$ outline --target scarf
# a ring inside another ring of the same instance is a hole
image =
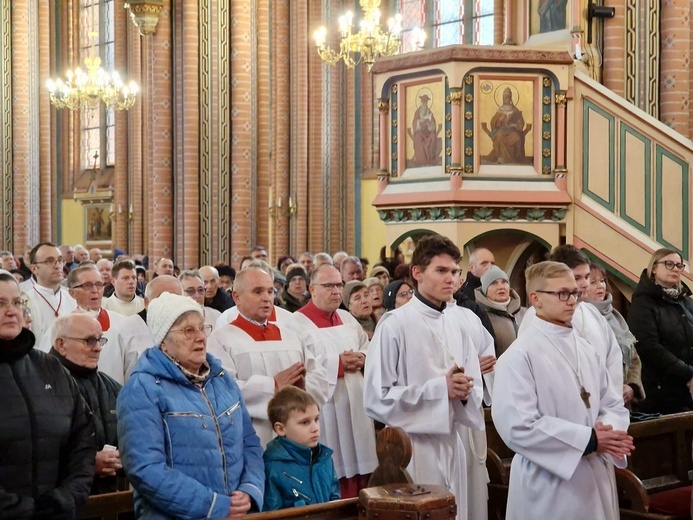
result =
[[[613,296],[607,292],[605,299],[601,301],[587,300],[590,304],[594,305],[605,318],[612,330],[621,349],[623,358],[623,362],[626,367],[630,367],[632,355],[632,349],[637,340],[630,331],[626,322],[622,315],[612,307]]]
[[[12,340],[0,340],[0,362],[10,362],[18,360],[29,353],[35,344],[35,336],[28,328],[22,328],[21,332]]]
[[[173,362],[183,373],[190,382],[195,386],[202,387],[203,384],[211,369],[206,360],[200,368],[199,373],[196,374],[188,370],[179,363],[177,359],[172,356],[166,351],[162,350],[165,356]]]

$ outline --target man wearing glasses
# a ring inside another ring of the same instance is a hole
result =
[[[224,367],[238,383],[254,427],[264,449],[275,436],[274,429],[268,418],[267,407],[275,392],[286,386],[292,385],[307,391],[322,406],[327,400],[328,384],[324,367],[316,361],[311,351],[306,348],[296,333],[280,324],[269,321],[274,305],[273,279],[262,269],[250,267],[239,272],[235,280],[233,296],[239,315],[228,325],[223,325],[212,333],[207,344],[208,352],[218,358]]]
[[[30,328],[36,337],[36,345],[40,345],[44,335],[56,318],[70,313],[77,308],[76,302],[69,293],[67,289],[61,285],[63,278],[63,259],[60,251],[54,244],[47,242],[42,242],[33,247],[30,253],[30,268],[35,279],[30,287],[26,289],[29,309],[32,319]]]
[[[510,473],[506,519],[548,518],[609,520],[619,517],[614,467],[625,468],[634,444],[628,434],[629,412],[624,406],[621,389],[611,384],[600,355],[574,327],[574,314],[581,304],[576,303],[581,291],[570,268],[562,263],[548,261],[533,265],[526,272],[528,297],[535,310],[534,318],[519,337],[498,360],[492,396],[492,417],[498,433],[509,448],[515,452]]]
[[[87,264],[76,268],[69,273],[67,280],[68,292],[76,301],[78,311],[86,314],[97,320],[101,326],[102,331],[109,339],[114,326],[125,320],[125,316],[114,311],[104,309],[102,306],[104,287],[101,275],[94,264]],[[39,349],[45,352],[49,352],[52,346],[52,334],[53,324],[48,330],[38,345]]]
[[[179,274],[178,279],[182,286],[183,294],[191,298],[201,306],[204,317],[205,323],[209,325],[214,329],[217,319],[222,315],[219,311],[211,307],[205,306],[205,296],[206,290],[204,286],[203,278],[198,270],[184,270]]]
[[[107,339],[102,333],[101,325],[97,320],[86,314],[75,313],[68,316],[60,317],[54,322],[52,337],[53,347],[50,351],[71,374],[94,419],[94,432],[97,448],[95,463],[96,472],[91,494],[97,494],[117,491],[116,480],[116,472],[122,468],[119,452],[117,448],[117,422],[115,413],[116,400],[122,386],[105,374],[98,371],[97,366],[102,349],[106,347]],[[83,268],[76,268],[72,273]]]
[[[590,281],[590,260],[582,251],[570,244],[566,244],[553,249],[547,259],[548,260],[565,264],[572,270],[579,294],[572,319],[572,325],[576,332],[596,349],[600,359],[608,371],[613,386],[622,396],[624,391],[623,378],[623,357],[615,336],[611,328],[606,320],[595,306],[581,300],[587,297]],[[536,318],[536,308],[530,307],[527,311],[518,331],[518,337],[522,336]]]
[[[363,405],[363,393],[364,385],[362,371],[369,339],[361,326],[348,311],[339,309],[342,300],[344,284],[339,270],[331,265],[325,264],[312,270],[309,288],[311,300],[292,315],[289,327],[295,331],[325,369],[329,385],[327,402],[321,411],[320,420],[321,442],[334,450],[335,469],[340,482],[342,498],[356,497],[361,488],[366,487],[368,476],[377,466],[373,421],[366,415]]]

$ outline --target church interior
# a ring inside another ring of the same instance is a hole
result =
[[[38,242],[75,245],[149,257],[150,272],[156,259],[171,259],[181,270],[222,263],[240,269],[241,260],[259,245],[274,266],[281,255],[344,251],[374,263],[400,250],[407,262],[420,238],[432,234],[448,236],[462,251],[461,269],[466,272],[474,249],[489,249],[521,298],[526,299],[525,270],[557,246],[569,243],[606,268],[616,307],[625,313],[652,253],[663,247],[673,250],[682,258],[681,281],[693,288],[693,182],[690,164],[693,160],[693,0],[43,0],[1,0],[0,5],[0,248],[20,258]],[[637,475],[666,492],[691,484],[691,417],[668,421],[667,431],[640,429],[643,454],[652,448]],[[497,505],[507,498],[509,450],[492,430],[488,441],[496,458],[489,461],[489,498]],[[676,518],[650,514],[642,483],[618,481],[635,513],[621,518]],[[347,508],[355,519],[355,501]]]

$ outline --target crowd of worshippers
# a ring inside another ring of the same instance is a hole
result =
[[[89,495],[115,491],[119,475],[132,486],[137,518],[224,518],[357,496],[377,465],[374,422],[402,428],[410,435],[414,452],[408,470],[415,483],[442,484],[456,496],[459,520],[487,519],[486,439],[483,407],[490,407],[497,433],[516,455],[512,462],[506,518],[618,519],[614,467],[624,467],[634,444],[627,431],[631,417],[693,410],[693,298],[681,275],[686,269],[681,253],[670,249],[655,250],[636,287],[625,319],[615,308],[606,269],[572,245],[561,245],[523,272],[527,299],[524,303],[489,249],[473,249],[465,278],[460,268],[461,250],[449,239],[436,235],[419,239],[408,264],[399,250],[387,258],[385,248],[367,276],[363,259],[341,252],[280,256],[274,269],[264,248],[256,246],[237,268],[210,265],[178,271],[171,258],[158,259],[147,278],[147,259],[117,251],[114,260],[103,258],[101,251],[41,242],[17,260],[10,252],[0,252],[0,422],[0,518],[74,519]]]

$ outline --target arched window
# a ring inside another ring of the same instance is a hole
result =
[[[413,30],[416,26],[424,28],[427,36],[425,47],[440,47],[448,45],[461,44],[492,45],[494,36],[494,0],[398,0],[399,6],[399,11],[402,15],[403,37],[403,52],[413,51],[415,44]]]
[[[101,67],[106,71],[114,71],[114,0],[82,0],[82,7],[80,15],[80,50],[83,58],[99,56],[101,60]],[[106,109],[101,103],[96,109],[83,109],[81,115],[82,137],[82,155],[81,162],[83,170],[89,170],[102,171],[115,164],[115,117],[113,108]]]

